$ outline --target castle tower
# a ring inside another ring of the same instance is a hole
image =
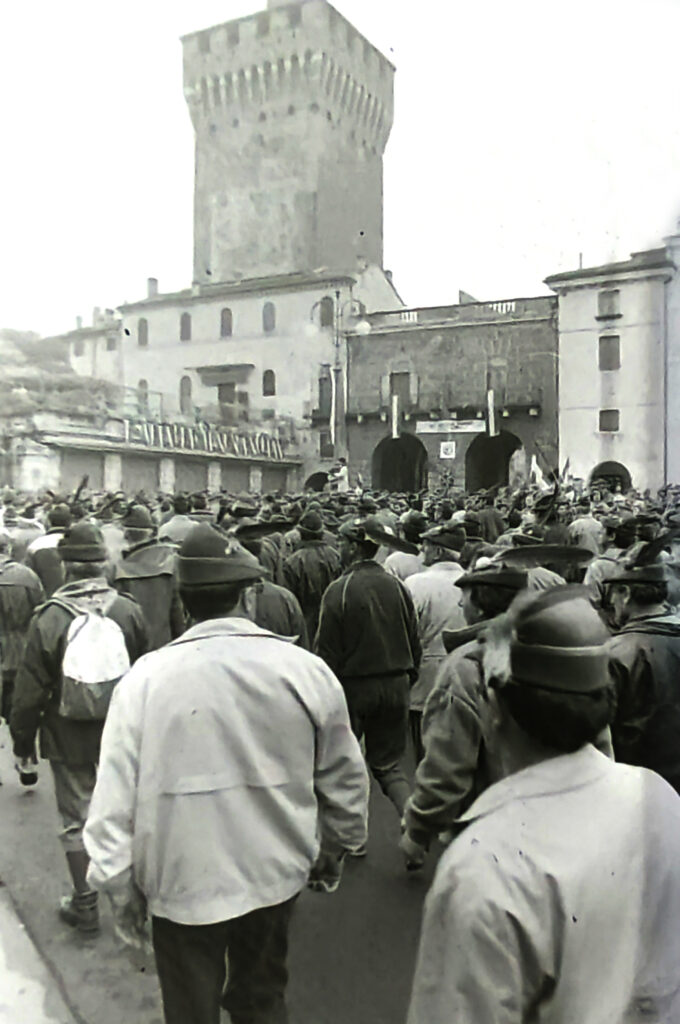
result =
[[[183,37],[184,88],[196,137],[194,212],[194,280],[202,283],[307,271],[320,267],[353,270],[359,258],[382,266],[383,169],[382,159],[393,118],[393,65],[325,0],[300,0],[294,3],[269,0],[268,10]]]

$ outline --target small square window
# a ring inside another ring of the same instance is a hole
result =
[[[601,371],[619,370],[621,365],[620,356],[620,337],[616,335],[608,335],[599,337],[599,343],[598,364]]]
[[[617,318],[621,316],[620,309],[620,291],[615,289],[607,289],[598,293],[598,312],[597,319],[604,319]]]
[[[604,409],[599,411],[599,432],[615,432],[619,431],[620,423],[620,411],[617,409]]]

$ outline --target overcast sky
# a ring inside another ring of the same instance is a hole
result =
[[[658,243],[680,216],[680,76],[677,69],[680,0],[574,0],[560,4],[539,0],[337,0],[335,6],[396,64],[395,123],[385,156],[385,264],[409,306],[456,302],[459,287],[482,299],[541,294],[545,276],[558,271],[594,264]],[[148,276],[158,276],[163,292],[190,285],[192,273],[193,136],[183,96],[180,35],[264,8],[257,0],[60,0],[7,1],[0,6],[0,78],[4,145],[0,166],[0,326],[54,333],[72,328],[79,313],[89,322],[93,306],[114,306],[143,296]]]

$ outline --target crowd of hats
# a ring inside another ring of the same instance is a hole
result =
[[[0,493],[0,507],[5,528],[37,519],[44,525],[66,531],[61,552],[94,560],[101,556],[101,545],[91,537],[87,539],[77,527],[81,523],[117,523],[123,530],[149,534],[171,515],[186,515],[245,541],[296,528],[302,540],[319,541],[331,535],[414,554],[428,543],[456,556],[466,570],[475,569],[467,578],[477,583],[482,572],[484,582],[498,586],[517,586],[523,572],[535,565],[567,566],[577,577],[591,556],[589,552],[546,542],[555,523],[565,524],[589,512],[602,523],[613,543],[623,548],[652,543],[659,534],[680,527],[680,487],[666,487],[653,496],[648,492],[615,493],[602,484],[578,495],[565,485],[544,493],[533,485],[522,489],[499,488],[469,496],[443,487],[417,493],[393,493],[364,490],[360,493],[270,493],[262,495],[202,492],[154,495],[92,492],[82,485],[71,496],[47,491],[39,495],[23,495],[6,486]],[[501,513],[509,528],[502,545],[486,540],[482,510],[491,506]],[[659,550],[627,568],[637,580],[660,578]]]

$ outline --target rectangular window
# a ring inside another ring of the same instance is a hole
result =
[[[617,370],[621,367],[620,354],[620,337],[616,335],[607,335],[599,337],[599,357],[598,364],[601,371]]]
[[[331,413],[332,401],[332,382],[329,375],[319,377],[318,386],[319,393],[318,396],[318,403],[319,413],[322,417],[329,418]]]
[[[320,456],[326,458],[332,458],[334,454],[334,447],[331,438],[330,431],[321,430],[319,436],[319,448]]]
[[[619,431],[620,421],[620,411],[617,409],[604,409],[599,411],[599,430],[602,432],[615,432]]]
[[[114,336],[108,336],[106,339],[106,351],[115,351],[117,348],[117,338]]]
[[[84,341],[83,339],[76,339],[74,342],[74,349],[73,347],[74,356],[77,357],[83,356],[85,348]]]
[[[229,382],[218,385],[218,400],[220,404],[234,404],[236,400],[236,386],[234,382]]]
[[[620,317],[620,290],[609,289],[599,292],[598,297],[598,314],[597,319],[607,319]]]
[[[390,396],[398,395],[399,399],[399,407],[402,411],[410,408],[410,372],[397,372],[390,374]]]

